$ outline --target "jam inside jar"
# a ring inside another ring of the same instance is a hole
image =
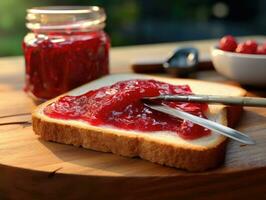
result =
[[[52,98],[83,84],[98,78],[109,73],[109,52],[110,42],[107,34],[103,30],[106,17],[102,8],[96,7],[65,7],[39,7],[28,10],[27,18],[28,22],[26,25],[31,31],[24,37],[23,46],[26,69],[26,77],[24,90],[32,97],[36,100],[44,100]]]

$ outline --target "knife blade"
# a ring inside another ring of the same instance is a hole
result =
[[[194,123],[209,129],[223,135],[233,139],[239,142],[250,145],[255,144],[255,141],[253,140],[247,135],[241,132],[228,127],[210,120],[199,117],[186,112],[182,111],[178,109],[175,109],[163,104],[161,105],[154,104],[146,101],[145,100],[144,105],[152,109],[172,116],[186,120],[190,121]]]
[[[212,104],[216,104],[235,105],[249,106],[260,107],[266,107],[266,98],[250,97],[239,97],[229,96],[209,95],[188,95],[180,94],[178,95],[163,95],[152,97],[145,97],[142,99],[155,100],[173,101],[188,102],[198,102],[203,103],[203,102]]]

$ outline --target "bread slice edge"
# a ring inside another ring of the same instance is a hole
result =
[[[83,125],[84,122],[77,122],[73,120],[69,121],[50,118],[42,113],[42,109],[50,102],[47,102],[38,109],[34,111],[32,115],[33,127],[34,132],[44,140],[67,144],[71,144],[75,146],[80,146],[89,149],[104,152],[111,152],[118,155],[130,157],[139,157],[146,160],[163,165],[184,169],[190,171],[203,171],[217,166],[224,161],[227,140],[226,137],[212,133],[215,137],[215,141],[212,141],[211,145],[206,146],[204,145],[193,144],[193,140],[188,140],[186,144],[180,144],[169,141],[165,141],[160,137],[155,137],[152,135],[145,133],[134,133],[113,128],[99,127],[88,125]],[[216,121],[219,117],[219,123],[226,125],[227,123],[226,114],[227,110],[225,106],[216,114],[210,112],[208,117],[216,117]]]
[[[217,166],[223,162],[225,155],[226,145],[227,141],[226,137],[213,133],[212,134],[216,138],[208,145],[203,145],[196,142],[208,139],[208,137],[193,141],[189,140],[185,145],[173,142],[170,140],[163,140],[162,137],[154,137],[154,134],[141,133],[137,133],[109,127],[98,127],[89,125],[88,123],[74,120],[63,120],[51,118],[47,116],[42,112],[44,107],[56,100],[57,98],[49,101],[39,106],[32,114],[33,126],[34,132],[42,138],[46,140],[60,143],[69,144],[103,152],[111,152],[115,154],[130,157],[139,157],[146,160],[164,165],[188,170],[189,171],[203,171]],[[238,119],[242,109],[241,107],[228,107],[215,105],[211,105],[208,115],[208,118],[225,125],[233,125]],[[122,75],[112,75],[95,81],[69,92],[70,95],[77,95],[96,87],[100,87],[121,80],[132,78],[155,78],[150,76],[128,75],[129,74]],[[196,92],[204,94],[204,89],[205,83],[201,83],[200,81],[188,80],[189,83]],[[241,96],[245,95],[245,91],[241,89],[237,89],[230,86],[225,86],[226,96],[229,90],[236,96]],[[156,79],[174,84],[182,84],[187,83],[186,80],[165,79],[156,77]],[[223,94],[224,90],[221,93],[220,90],[210,90],[211,94]],[[217,83],[212,83],[212,88],[216,87]]]

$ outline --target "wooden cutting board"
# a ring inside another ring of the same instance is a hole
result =
[[[30,122],[30,112],[36,105],[21,91],[0,93],[0,149],[0,198],[10,197],[23,199],[28,198],[40,198],[45,196],[46,199],[55,197],[55,195],[72,199],[89,197],[93,199],[103,198],[119,199],[123,197],[130,199],[170,199],[174,197],[205,199],[212,197],[224,199],[245,198],[249,195],[260,198],[266,197],[266,178],[266,109],[260,108],[247,108],[236,128],[248,134],[258,143],[254,146],[246,146],[234,141],[229,142],[226,158],[224,165],[217,169],[202,173],[192,173],[151,163],[137,158],[127,158],[107,153],[103,153],[66,145],[43,141],[34,135]],[[206,85],[217,89],[227,87],[230,91],[230,86],[199,81],[194,81],[198,84],[202,84],[203,92]],[[116,75],[111,78],[118,79],[123,75]],[[140,75],[129,75],[133,78]],[[13,122],[22,122],[21,124]]]

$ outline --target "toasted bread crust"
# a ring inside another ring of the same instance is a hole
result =
[[[111,152],[118,155],[133,157],[137,156],[149,161],[160,164],[183,169],[190,171],[202,171],[216,167],[224,161],[227,139],[223,136],[219,136],[218,138],[207,145],[196,145],[192,142],[187,142],[184,144],[177,144],[171,141],[167,142],[154,137],[149,137],[149,134],[140,133],[132,134],[127,131],[92,126],[88,124],[78,123],[71,121],[54,119],[47,116],[42,112],[43,108],[57,99],[57,98],[49,101],[39,106],[32,114],[34,132],[42,138],[46,140],[73,145],[104,152]],[[112,84],[120,80],[125,80],[135,78],[153,78],[162,81],[174,84],[187,84],[191,86],[192,90],[196,93],[203,94],[207,91],[211,94],[216,95],[224,95],[243,96],[247,93],[244,89],[224,85],[222,86],[216,83],[206,84],[208,83],[193,80],[189,80],[162,78],[129,74],[119,75],[111,75],[95,81],[69,92],[70,95],[76,95],[81,94],[89,90]],[[234,125],[239,119],[242,109],[241,107],[224,107],[214,106],[212,110],[213,114],[218,114],[221,118],[217,122],[230,126]]]
[[[224,140],[212,148],[202,149],[195,149],[180,147],[165,143],[146,139],[142,137],[132,137],[114,134],[102,131],[83,128],[69,125],[62,125],[59,123],[55,123],[43,120],[37,116],[33,114],[33,129],[37,135],[46,140],[67,144],[71,144],[77,146],[81,146],[88,149],[105,152],[111,152],[115,154],[130,157],[134,157],[138,156],[146,160],[168,166],[184,169],[190,171],[203,171],[217,166],[222,163],[224,159],[227,140]]]

